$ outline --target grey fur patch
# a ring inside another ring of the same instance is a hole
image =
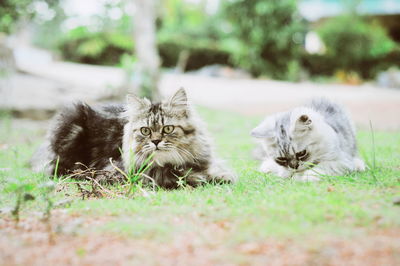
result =
[[[358,158],[358,154],[355,135],[355,129],[348,115],[342,107],[326,99],[314,99],[307,105],[282,113],[267,118],[257,127],[252,131],[252,135],[261,139],[264,151],[264,162],[261,168],[265,172],[272,172],[283,177],[298,175],[302,176],[303,180],[309,180],[313,179],[308,176],[304,179],[304,175],[311,175],[309,170],[317,166],[321,173],[331,175],[339,175],[358,170],[363,169],[363,165],[362,160]],[[253,134],[255,130],[258,134]]]

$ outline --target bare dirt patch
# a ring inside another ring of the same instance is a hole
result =
[[[201,234],[184,232],[176,234],[171,239],[164,241],[148,238],[137,238],[95,230],[116,217],[103,217],[77,216],[58,210],[53,213],[51,228],[53,236],[51,238],[45,223],[41,222],[39,218],[34,216],[22,219],[17,228],[11,218],[3,217],[0,221],[0,265],[130,265],[134,264],[147,265],[279,265],[400,265],[400,230],[381,229],[362,233],[358,236],[351,239],[336,236],[318,237],[317,235],[304,238],[286,239],[267,239],[256,242],[236,242],[229,238],[230,230],[229,222],[219,222],[203,224]],[[199,226],[198,222],[194,222],[193,226]]]

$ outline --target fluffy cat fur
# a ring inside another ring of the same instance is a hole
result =
[[[359,158],[358,154],[354,127],[349,117],[342,107],[325,99],[315,99],[309,104],[302,107],[299,107],[287,112],[278,113],[268,117],[263,121],[256,128],[251,131],[251,135],[256,138],[260,139],[263,148],[264,154],[260,168],[260,172],[272,173],[281,177],[286,178],[290,177],[302,181],[314,181],[319,180],[322,175],[326,175],[333,176],[346,174],[355,171],[361,171],[365,170],[365,163]]]
[[[55,124],[48,134],[47,142],[38,149],[31,162],[36,170],[42,170],[47,164],[47,173],[52,174],[58,157],[58,175],[70,174],[73,170],[82,168],[82,164],[97,170],[106,170],[115,173],[115,178],[120,177],[108,159],[112,158],[116,166],[127,172],[131,171],[136,172],[151,158],[147,170],[140,176],[145,184],[150,184],[169,189],[178,187],[178,181],[182,181],[192,186],[196,186],[205,182],[232,182],[236,180],[236,176],[214,157],[211,144],[202,121],[197,116],[189,103],[184,89],[180,89],[168,100],[157,103],[152,103],[147,99],[142,99],[135,96],[128,96],[128,101],[126,105],[113,105],[93,108],[85,104],[79,103],[62,111],[56,119]]]

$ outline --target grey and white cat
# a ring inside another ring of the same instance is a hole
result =
[[[115,171],[115,177],[119,174],[109,161],[110,157],[117,166],[127,172],[132,170],[137,172],[145,164],[151,162],[141,176],[144,183],[154,184],[164,188],[178,188],[178,180],[193,186],[206,182],[232,182],[236,180],[236,176],[221,163],[214,155],[210,141],[203,124],[194,111],[189,103],[184,89],[180,89],[170,99],[157,103],[152,103],[148,100],[133,96],[129,96],[127,105],[104,106],[100,108],[94,108],[82,103],[78,103],[73,106],[62,111],[56,118],[55,125],[49,132],[47,141],[36,153],[31,161],[35,169],[43,168],[44,162],[50,162],[47,172],[50,174],[54,173],[56,161],[58,174],[68,174],[84,165],[99,170]]]
[[[286,178],[290,177],[302,181],[315,181],[319,180],[321,175],[331,175],[329,176],[341,175],[355,171],[361,171],[365,170],[365,165],[362,159],[358,155],[354,126],[349,117],[342,107],[325,99],[315,99],[309,104],[286,112],[278,113],[268,117],[255,128],[251,131],[251,135],[256,138],[260,139],[263,148],[264,154],[260,168],[260,172],[272,173],[281,177]]]

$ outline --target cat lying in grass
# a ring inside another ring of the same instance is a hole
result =
[[[354,127],[349,117],[342,107],[325,99],[314,100],[308,105],[294,109],[288,112],[278,113],[268,117],[250,132],[252,136],[260,139],[264,152],[264,156],[260,169],[261,172],[272,173],[281,177],[286,178],[290,177],[296,180],[305,181],[314,181],[319,180],[322,175],[327,175],[334,176],[346,174],[355,171],[361,171],[365,170],[365,165],[362,159],[359,158],[358,154]]]
[[[99,170],[106,170],[115,173],[116,178],[121,177],[116,168],[120,168],[127,173],[139,173],[143,183],[152,184],[169,189],[178,187],[178,181],[193,186],[206,182],[232,182],[236,180],[236,176],[214,157],[211,144],[202,122],[197,116],[189,103],[184,89],[179,89],[171,99],[158,103],[152,103],[146,99],[130,96],[126,105],[111,105],[98,108],[93,108],[85,104],[79,103],[62,111],[56,118],[54,127],[49,131],[48,138],[45,144],[41,146],[32,159],[33,166],[38,170],[45,168],[48,174],[53,174],[55,170],[58,175],[66,175],[85,166]],[[111,157],[114,165],[109,162]]]

